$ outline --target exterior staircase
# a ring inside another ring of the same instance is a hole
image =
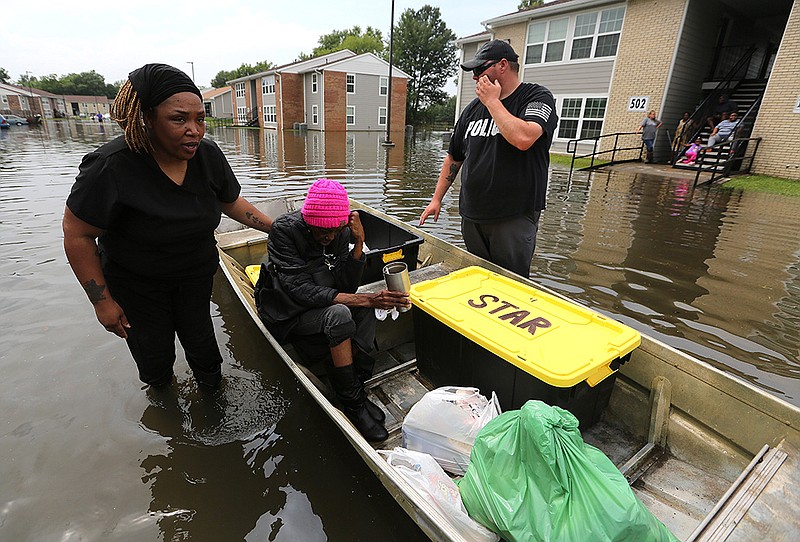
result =
[[[768,81],[761,79],[753,80],[742,80],[730,94],[730,98],[738,105],[739,118],[742,119],[739,137],[749,137],[758,114],[760,99],[763,95]],[[672,166],[677,169],[701,170],[715,173],[720,172],[725,167],[724,163],[733,152],[731,139],[724,144],[706,152],[701,169],[699,164],[701,160],[699,156],[696,164],[689,165],[680,163],[682,156],[677,159]],[[707,125],[703,125],[700,131],[695,137],[699,136],[704,145],[708,140],[711,130]]]

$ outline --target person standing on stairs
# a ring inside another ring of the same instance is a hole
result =
[[[642,140],[646,148],[646,163],[653,163],[654,159],[654,143],[657,131],[661,127],[662,122],[656,118],[656,114],[655,110],[650,110],[646,118],[641,123],[636,133],[642,133]]]

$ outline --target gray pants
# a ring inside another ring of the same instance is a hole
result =
[[[535,211],[532,216],[522,215],[503,221],[487,223],[478,223],[462,218],[461,228],[464,241],[469,252],[503,267],[526,278],[530,277],[530,266],[536,244],[537,229],[541,211]]]
[[[292,342],[303,341],[302,336],[324,336],[328,347],[335,346],[350,338],[360,350],[367,353],[373,351],[376,323],[374,309],[361,307],[351,308],[341,304],[335,304],[328,307],[311,309],[298,316],[296,326],[291,330]]]
[[[723,137],[718,134],[717,134],[710,136],[708,140],[707,147],[710,147],[714,145],[714,144],[721,143],[729,139],[730,135]]]

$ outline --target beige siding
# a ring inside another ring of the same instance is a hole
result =
[[[522,79],[526,82],[537,83],[546,87],[556,96],[592,95],[603,96],[608,95],[614,63],[614,59],[608,60],[585,62],[581,63],[573,62],[555,65],[539,64],[525,67]]]
[[[752,169],[756,173],[800,180],[800,138],[796,137],[797,129],[800,124],[800,113],[793,113],[793,109],[800,96],[800,22],[800,2],[795,2],[792,9],[770,78],[753,132],[753,136],[763,138]]]

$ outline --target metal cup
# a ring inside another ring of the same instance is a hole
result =
[[[411,287],[407,264],[403,262],[392,262],[384,266],[383,271],[383,276],[388,290],[409,293]],[[405,312],[410,309],[406,307],[398,307],[398,311]]]

